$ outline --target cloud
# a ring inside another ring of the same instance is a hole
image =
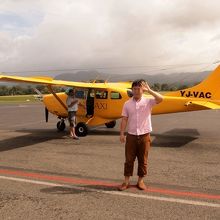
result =
[[[220,21],[220,14],[219,16],[220,5],[218,0],[206,1],[202,1],[196,0],[192,1],[188,0],[183,1],[179,0],[181,1],[174,1],[174,4],[171,4],[167,6],[160,16],[160,19],[163,24],[168,24],[174,27],[175,28],[185,29],[198,28],[202,28],[202,26],[208,29],[212,28],[218,25]]]
[[[0,61],[1,71],[38,70],[79,67],[86,68],[121,66],[149,66],[182,65],[192,63],[210,63],[220,58],[218,42],[214,38],[220,34],[219,20],[220,16],[217,12],[219,11],[220,3],[214,0],[210,2],[206,1],[160,0],[151,1],[147,0],[140,0],[135,2],[130,0],[123,0],[119,1],[113,0],[106,1],[96,0],[78,0],[72,1],[68,0],[58,1],[54,1],[50,0],[44,1],[23,0],[19,1],[8,0],[0,3]],[[124,70],[124,73],[152,71],[152,67]],[[177,67],[168,71],[180,71]],[[114,72],[123,72],[120,68]],[[163,67],[157,68],[155,72],[159,71]]]

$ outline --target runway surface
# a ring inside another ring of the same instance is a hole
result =
[[[103,126],[98,128],[92,128],[88,136],[82,138],[78,141],[70,139],[67,132],[57,132],[55,127],[57,120],[55,116],[50,115],[48,124],[44,122],[44,107],[40,104],[14,104],[12,105],[0,105],[0,219],[220,219],[220,111],[204,111],[153,116],[152,147],[150,153],[148,175],[145,181],[148,187],[147,191],[141,191],[136,188],[136,165],[132,179],[132,186],[125,192],[117,192],[117,187],[121,184],[123,177],[124,145],[119,142],[118,123],[115,129],[108,129]]]

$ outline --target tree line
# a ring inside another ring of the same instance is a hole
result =
[[[161,83],[155,83],[151,85],[151,88],[156,91],[173,91],[185,89],[192,86],[192,85],[187,84],[179,85],[169,84],[165,83],[159,84]]]
[[[7,86],[4,85],[0,86],[0,96],[5,96],[22,95],[27,95],[36,94],[35,90],[34,92],[34,88],[35,88],[41,92],[42,94],[46,94],[50,93],[47,87],[47,86],[42,85],[30,86],[31,85],[25,86],[17,86],[19,85]],[[53,87],[53,90],[56,92],[63,92],[66,90],[62,87]]]

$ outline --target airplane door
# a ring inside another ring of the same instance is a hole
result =
[[[99,116],[102,117],[106,117],[106,116],[108,112],[108,91],[103,89],[97,89],[95,90],[94,105],[94,114]]]

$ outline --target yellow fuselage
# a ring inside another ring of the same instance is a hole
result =
[[[77,112],[78,121],[86,122],[90,125],[94,126],[106,123],[107,122],[121,118],[121,113],[123,105],[130,97],[128,95],[126,89],[105,89],[108,95],[106,99],[101,99],[94,96],[94,119],[89,121],[86,117],[86,109],[79,105],[79,109]],[[174,97],[165,95],[163,101],[152,109],[152,114],[162,114],[180,112],[202,110],[207,109],[201,106],[193,107],[187,106],[186,103],[190,101],[197,100],[199,99],[195,98]],[[62,118],[67,118],[67,111],[53,95],[45,95],[43,101],[49,112],[58,116]],[[58,97],[62,100],[62,102],[66,104],[67,95],[64,93],[57,93]],[[111,95],[109,95],[113,93],[111,92],[116,92],[120,93],[120,98],[116,99],[112,99]],[[80,103],[86,106],[86,99],[80,99]],[[146,97],[152,98],[152,96],[144,94],[145,98]]]

